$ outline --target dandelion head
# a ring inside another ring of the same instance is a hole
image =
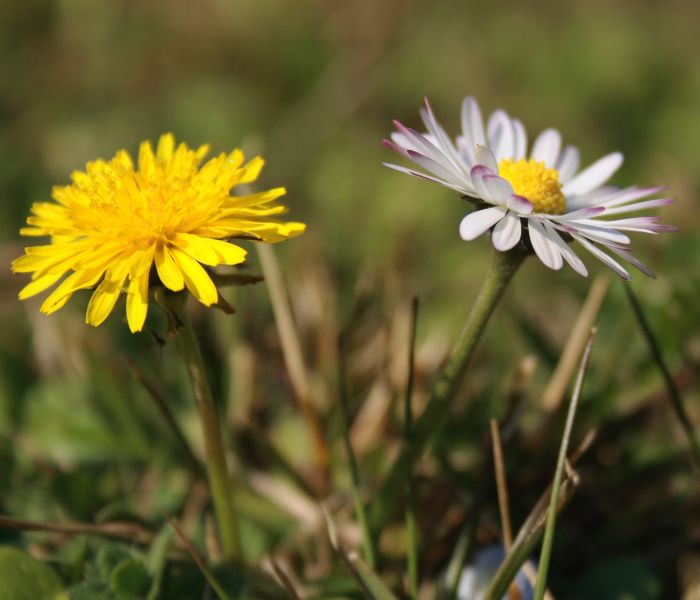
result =
[[[183,143],[176,145],[173,134],[164,134],[154,149],[148,141],[141,144],[136,165],[127,151],[121,150],[110,161],[98,160],[88,163],[85,170],[72,173],[72,184],[53,188],[53,202],[36,202],[21,235],[35,237],[50,236],[49,244],[27,247],[24,255],[12,263],[13,272],[31,273],[32,281],[20,291],[20,299],[29,298],[59,283],[40,308],[47,315],[61,308],[77,290],[95,288],[87,308],[86,322],[95,326],[101,324],[111,312],[122,294],[126,296],[126,315],[132,332],[142,330],[148,308],[149,289],[159,285],[175,292],[187,289],[197,300],[208,306],[218,302],[218,292],[208,270],[218,265],[235,265],[245,261],[246,250],[228,240],[242,238],[265,242],[277,242],[302,233],[306,227],[301,223],[277,221],[274,217],[288,210],[277,199],[286,193],[283,187],[256,193],[239,195],[232,193],[235,187],[255,181],[265,163],[259,156],[247,162],[239,149],[215,157],[201,164],[208,151],[207,145],[192,149]]]

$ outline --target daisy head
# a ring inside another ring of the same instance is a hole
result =
[[[149,288],[161,286],[175,292],[186,289],[207,307],[218,302],[218,292],[208,269],[222,264],[233,265],[245,262],[246,250],[228,240],[235,238],[244,238],[265,242],[277,242],[302,233],[305,227],[302,223],[280,222],[273,217],[286,211],[286,207],[275,201],[286,192],[283,187],[252,194],[236,195],[231,192],[237,186],[254,182],[263,167],[260,156],[246,162],[240,149],[214,157],[200,165],[208,151],[207,145],[192,149],[182,142],[177,147],[171,133],[161,136],[155,152],[149,142],[141,143],[137,165],[126,151],[119,151],[111,161],[98,160],[87,164],[86,171],[72,173],[72,184],[52,189],[53,202],[35,202],[22,236],[50,236],[49,244],[27,247],[24,255],[12,263],[13,272],[31,273],[32,281],[20,291],[20,299],[29,298],[60,282],[42,304],[41,311],[48,314],[60,309],[77,290],[94,288],[87,310],[86,322],[96,327],[105,320],[121,296],[126,295],[126,315],[132,333],[142,329],[148,309]]]
[[[384,163],[390,168],[446,186],[473,201],[477,209],[462,219],[459,229],[462,238],[468,242],[489,231],[496,250],[506,251],[521,243],[531,248],[546,266],[557,271],[566,262],[584,277],[588,270],[569,244],[575,241],[625,279],[631,277],[618,260],[622,259],[652,277],[652,271],[631,254],[629,232],[656,234],[676,230],[671,226],[660,223],[662,217],[652,216],[619,217],[627,214],[672,203],[672,198],[654,198],[663,188],[643,188],[635,186],[621,189],[606,184],[623,163],[622,153],[616,152],[602,157],[586,168],[580,170],[580,155],[576,146],[563,146],[560,132],[549,128],[539,134],[530,148],[524,125],[501,110],[493,111],[485,125],[478,103],[469,96],[463,101],[461,115],[462,132],[453,141],[437,121],[427,99],[420,113],[427,132],[420,133],[395,121],[396,130],[384,144],[418,165],[422,170]]]

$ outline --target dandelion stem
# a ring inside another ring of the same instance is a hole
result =
[[[547,577],[553,542],[559,496],[567,453],[575,416],[594,337],[596,332],[594,327],[590,333],[589,338],[582,357],[574,389],[569,406],[559,451],[551,493],[543,544],[541,551],[536,585],[534,595],[534,600],[543,600],[546,590]]]
[[[412,397],[414,374],[415,343],[418,308],[418,299],[414,298],[412,302],[410,334],[409,335],[408,372],[404,406],[404,432],[405,446],[409,454],[409,459],[406,463],[406,522],[408,546],[407,557],[408,584],[409,592],[412,598],[416,598],[418,589],[418,547],[415,509],[416,509],[415,491],[413,477],[413,463],[412,434],[413,428]]]
[[[423,452],[448,413],[451,404],[458,392],[477,343],[490,317],[501,298],[508,284],[528,253],[524,248],[519,247],[508,252],[494,251],[492,262],[456,345],[448,362],[433,387],[425,409],[416,422],[412,432],[411,456],[418,457]],[[406,474],[406,463],[412,458],[405,447],[389,473],[382,489],[372,506],[371,521],[374,528],[378,529],[393,509]]]
[[[183,321],[183,325],[178,331],[178,337],[196,400],[204,439],[207,473],[223,548],[224,554],[228,561],[238,560],[241,554],[235,513],[221,429],[221,423],[218,417],[213,395],[198,341],[186,310],[177,311],[178,317]]]
[[[653,359],[662,375],[670,398],[673,410],[688,440],[690,446],[692,462],[696,472],[700,472],[700,445],[694,428],[685,408],[681,394],[666,364],[658,342],[644,313],[641,304],[629,285],[624,285],[627,296],[646,341]]]

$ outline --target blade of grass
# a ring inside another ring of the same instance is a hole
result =
[[[330,514],[327,506],[322,503],[321,506],[326,523],[327,531],[332,547],[338,554],[348,570],[358,583],[365,594],[370,600],[398,600],[381,579],[371,568],[354,553],[350,554],[344,549],[340,542],[336,526]]]
[[[312,391],[310,379],[303,355],[302,348],[285,285],[273,248],[267,244],[255,244],[268,288],[284,358],[298,405],[312,437],[314,456],[319,482],[320,491],[324,491],[327,486],[329,453],[322,424],[312,403]]]
[[[541,549],[537,580],[534,596],[534,600],[543,600],[546,589],[546,584],[555,528],[559,493],[573,424],[580,396],[594,338],[596,334],[596,329],[592,328],[584,351],[567,415],[556,467],[549,506],[543,544]]]
[[[408,542],[407,555],[408,587],[411,598],[416,598],[418,589],[418,547],[416,517],[415,511],[416,503],[413,476],[413,466],[414,456],[412,444],[413,425],[412,397],[414,376],[415,344],[418,310],[418,298],[414,298],[412,302],[409,342],[407,381],[404,405],[404,441],[408,456],[406,474],[406,512],[405,516]]]
[[[174,533],[172,528],[164,525],[156,537],[149,550],[147,558],[147,566],[152,578],[152,583],[147,596],[146,600],[158,600],[161,593],[163,580],[168,561],[168,554],[173,543]]]
[[[371,568],[375,567],[376,562],[374,545],[367,518],[365,505],[362,498],[361,489],[361,479],[359,469],[350,438],[350,415],[348,397],[345,376],[345,346],[342,333],[338,340],[339,371],[338,376],[340,407],[342,422],[343,439],[349,463],[352,485],[352,493],[354,501],[356,515],[361,529],[363,553]]]
[[[484,594],[483,600],[501,600],[508,590],[517,573],[528,559],[542,536],[546,521],[547,507],[551,497],[551,486],[541,497],[522,526],[514,542],[510,552],[505,558]],[[565,505],[571,500],[579,482],[578,478],[575,473],[568,473],[567,478],[561,486],[561,490],[558,499],[558,510],[562,510]]]
[[[693,425],[686,411],[681,394],[666,364],[659,344],[644,313],[640,302],[629,285],[625,283],[624,287],[628,299],[647,343],[652,357],[664,380],[673,410],[688,440],[690,448],[692,463],[696,473],[700,474],[700,444]]]
[[[153,401],[161,415],[169,427],[188,459],[196,476],[203,478],[204,474],[201,463],[197,458],[172,412],[167,402],[160,392],[148,379],[141,369],[131,360],[127,358],[127,363],[138,382],[144,389]]]
[[[609,288],[610,280],[607,275],[600,275],[594,280],[560,356],[555,369],[541,397],[541,405],[546,412],[555,412],[560,405],[579,362],[580,357],[586,345],[590,331],[593,326]]]

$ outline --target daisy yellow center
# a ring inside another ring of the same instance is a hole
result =
[[[545,166],[544,162],[531,159],[523,159],[515,161],[511,159],[502,159],[499,164],[499,175],[511,183],[515,193],[525,198],[533,204],[533,212],[553,214],[562,214],[565,210],[565,197],[562,191],[562,185],[559,181],[559,175],[557,170]]]

